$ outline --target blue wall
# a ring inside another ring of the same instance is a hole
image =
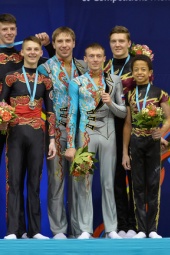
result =
[[[170,2],[166,1],[152,0],[133,0],[59,0],[0,0],[0,13],[11,13],[17,17],[18,29],[17,41],[21,40],[25,37],[40,32],[46,31],[50,36],[57,27],[65,25],[70,27],[76,32],[76,47],[73,54],[78,58],[82,58],[84,54],[84,49],[90,42],[98,42],[105,46],[107,58],[112,57],[109,45],[108,35],[112,27],[116,25],[124,25],[130,29],[132,41],[136,43],[147,44],[153,51],[155,55],[154,60],[154,69],[155,85],[161,87],[170,93],[170,87],[169,89],[170,79],[169,63],[170,55],[169,49],[170,43],[170,31],[169,27],[170,21],[170,17],[169,13],[170,7]],[[170,227],[167,223],[170,212],[170,191],[169,186],[170,176],[168,156],[164,162],[165,170],[165,179],[162,186],[162,195],[160,219],[159,230],[163,236],[170,236]],[[42,227],[42,233],[51,236],[47,214],[46,196],[47,188],[47,180],[46,165],[44,161],[43,174],[41,184]],[[5,213],[5,173],[4,156],[1,168],[0,175],[0,239],[6,234]],[[101,214],[101,210],[97,209],[101,206],[100,196],[99,171],[95,172],[95,181],[93,186],[94,196],[95,222],[95,228],[102,223]],[[44,49],[44,55],[47,56],[47,54]]]

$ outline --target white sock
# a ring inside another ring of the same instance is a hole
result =
[[[6,236],[3,238],[9,240],[12,239],[17,239],[16,235],[14,234],[10,234]]]
[[[157,238],[162,238],[162,236],[158,235],[156,232],[152,231],[151,233],[150,231],[149,237],[152,238],[156,238],[159,239]]]
[[[59,233],[57,234],[52,238],[55,239],[67,239],[66,235],[63,233]]]
[[[126,236],[126,232],[123,230],[122,230],[118,232],[118,235],[123,238]]]
[[[131,238],[137,234],[134,230],[128,230],[128,232],[126,234],[125,238]]]
[[[76,239],[88,239],[92,236],[87,232],[82,232],[82,234]]]
[[[116,231],[112,231],[106,235],[108,236],[106,237],[113,239],[122,239],[122,237],[117,234]]]
[[[146,238],[146,234],[143,232],[139,232],[139,233],[133,236],[132,238],[137,238],[135,239],[142,238]]]
[[[50,238],[39,233],[38,233],[32,237],[34,238],[32,239],[48,239]]]

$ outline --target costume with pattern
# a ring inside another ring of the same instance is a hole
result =
[[[135,212],[137,224],[137,230],[143,232],[147,235],[153,231],[157,232],[157,228],[159,216],[160,204],[160,172],[161,168],[160,145],[160,140],[154,140],[151,135],[150,131],[146,128],[139,128],[132,123],[132,129],[130,142],[131,167],[133,190],[134,196]],[[159,107],[162,102],[168,101],[168,94],[159,88],[151,85],[147,97],[146,102],[146,106],[151,103],[158,107]],[[136,100],[136,88],[127,93],[126,103],[130,108],[130,112],[138,112]],[[143,103],[145,97],[148,85],[138,85],[139,94],[138,99],[141,110]],[[146,203],[147,205],[147,211],[146,208]]]
[[[21,193],[20,189],[24,186],[23,181],[23,164],[27,169],[27,183],[28,201],[27,205],[28,209],[28,236],[31,237],[40,232],[40,201],[39,197],[40,187],[40,179],[43,167],[44,149],[44,133],[45,127],[44,122],[41,118],[41,113],[43,101],[45,105],[47,113],[48,129],[50,137],[54,137],[54,132],[55,116],[53,112],[53,105],[50,97],[52,90],[52,83],[50,79],[41,74],[38,74],[37,87],[35,97],[35,109],[30,109],[29,106],[30,96],[25,81],[24,75],[21,68],[17,71],[11,72],[6,75],[5,80],[0,98],[0,101],[5,100],[9,100],[11,106],[15,107],[16,111],[17,117],[10,125],[7,137],[6,156],[7,178],[7,234],[14,234],[18,235],[19,227],[20,203],[20,199]],[[30,85],[31,91],[33,90],[36,69],[25,68],[27,77]]]
[[[105,228],[106,232],[117,231],[117,221],[116,208],[114,196],[114,181],[116,162],[116,142],[114,121],[114,117],[117,116],[123,118],[126,116],[126,108],[122,99],[123,90],[121,81],[119,77],[114,75],[109,75],[106,79],[102,73],[101,76],[103,80],[99,87],[91,82],[87,73],[72,80],[69,86],[69,94],[70,100],[69,105],[68,124],[67,128],[68,132],[68,137],[67,148],[75,148],[75,141],[77,129],[77,125],[79,126],[78,143],[79,147],[88,145],[89,151],[97,153],[98,152],[100,168],[100,174],[102,193],[102,209]],[[93,212],[91,188],[93,176],[89,174],[88,176],[77,181],[74,177],[73,182],[77,195],[77,205],[78,221],[81,231],[84,232],[93,233]],[[112,102],[110,106],[103,104],[101,100],[100,89],[104,90],[110,95]],[[80,122],[78,119],[79,113],[80,111]]]
[[[21,56],[20,51],[16,50],[15,47],[7,48],[5,47],[1,48],[0,46],[0,94],[2,90],[3,81],[5,77],[5,75],[9,72],[17,70],[22,67],[23,63],[23,57]],[[21,195],[21,199],[20,218],[20,230],[18,234],[18,237],[22,236],[26,231],[25,215],[24,208],[24,200],[23,195]],[[6,135],[4,135],[0,133],[0,161],[2,156],[4,146],[6,141]],[[40,64],[44,63],[47,60],[43,58],[40,58],[39,63]],[[25,178],[25,174],[23,170],[23,179]],[[21,193],[23,193],[23,189],[21,187]],[[25,168],[24,165],[23,168]]]
[[[55,159],[47,162],[48,172],[48,214],[50,223],[50,227],[53,234],[54,235],[61,233],[67,233],[68,224],[66,212],[64,204],[64,188],[69,171],[69,165],[68,161],[64,158],[62,154],[66,148],[67,143],[66,124],[67,117],[68,111],[68,90],[70,79],[64,67],[64,62],[55,56],[54,56],[45,63],[38,68],[41,73],[48,75],[51,79],[53,83],[53,105],[56,118],[55,142],[56,142],[57,153]],[[72,189],[71,181],[71,177],[69,177],[69,189],[68,193],[69,199],[68,205],[71,216],[70,223],[69,235],[75,235],[75,236],[79,234],[79,228],[77,222],[77,217],[75,205],[76,201]],[[85,72],[84,71],[83,61],[77,60],[73,57],[71,65],[71,78],[76,77]]]
[[[131,175],[131,171],[125,171],[122,165],[123,137],[123,128],[125,120],[115,117],[116,142],[117,148],[117,158],[115,178],[115,198],[117,211],[118,227],[118,231],[122,230],[126,232],[129,230],[136,230],[136,223],[134,211],[134,207],[132,191]],[[119,59],[115,59],[109,60],[106,64],[104,68],[105,72],[112,73],[112,67],[114,67],[114,74],[119,75],[122,81],[124,95],[134,87],[134,83],[131,71],[131,65],[132,55],[127,62],[127,58]],[[128,183],[129,191],[127,194],[127,187],[126,178],[128,178]]]

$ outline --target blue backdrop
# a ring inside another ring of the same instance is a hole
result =
[[[131,33],[131,38],[133,42],[141,44],[146,44],[154,51],[154,75],[155,79],[154,84],[164,89],[170,93],[169,85],[170,81],[169,61],[170,55],[169,51],[170,39],[170,28],[169,30],[170,18],[169,12],[170,8],[170,2],[162,0],[85,0],[23,0],[0,0],[0,13],[11,13],[16,16],[18,30],[17,41],[23,40],[23,38],[41,32],[47,32],[50,36],[55,29],[60,26],[69,26],[76,32],[76,47],[73,54],[78,58],[83,58],[84,53],[84,49],[90,42],[99,42],[105,47],[107,59],[112,57],[109,45],[109,31],[116,25],[122,25],[127,27]],[[159,229],[159,233],[165,236],[170,236],[170,228],[167,224],[170,212],[170,192],[169,183],[170,179],[169,162],[169,152],[164,157],[163,163],[165,170],[165,177],[162,186],[162,194],[160,218]],[[102,223],[101,208],[99,171],[96,170],[93,186],[94,200],[94,229],[100,226],[97,233],[102,233],[103,227],[99,225]],[[47,182],[46,163],[44,160],[44,166],[41,184],[42,227],[42,233],[51,236],[47,214],[47,202],[46,198],[47,190]],[[5,211],[6,204],[5,199],[5,166],[3,157],[0,173],[0,239],[6,234]],[[44,49],[44,55],[47,56],[47,54]],[[170,137],[168,132],[167,137]]]

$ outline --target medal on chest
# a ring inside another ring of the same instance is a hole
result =
[[[35,109],[36,103],[37,102],[33,101],[30,100],[28,104],[30,109],[33,110]]]
[[[23,65],[22,69],[24,76],[27,88],[30,96],[30,100],[28,104],[29,108],[32,110],[34,110],[36,106],[35,97],[37,85],[38,76],[38,72],[36,69],[36,73],[33,87],[33,91],[31,92],[30,84],[29,83],[25,70],[24,66]]]

